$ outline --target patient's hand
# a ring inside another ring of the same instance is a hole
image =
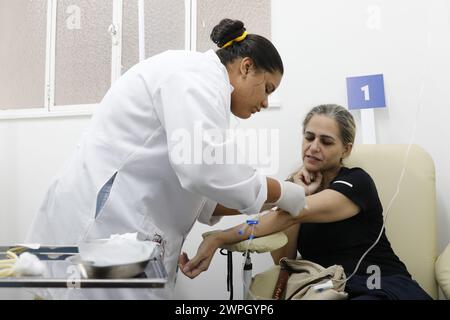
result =
[[[310,195],[316,193],[319,189],[321,186],[323,177],[321,173],[322,172],[318,172],[312,173],[305,169],[305,167],[302,167],[298,172],[293,175],[293,182],[297,184],[302,185],[305,189],[305,191],[306,195]]]
[[[188,277],[192,279],[208,269],[216,250],[220,247],[221,243],[219,239],[216,235],[212,234],[205,238],[200,245],[197,251],[197,255],[190,260],[185,252],[180,255],[179,260],[179,267],[182,272]]]

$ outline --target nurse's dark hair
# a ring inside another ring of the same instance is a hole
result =
[[[210,36],[211,40],[221,49],[215,51],[224,65],[231,63],[236,59],[248,57],[252,59],[257,69],[261,69],[272,73],[277,72],[284,73],[284,68],[282,60],[276,48],[269,40],[262,36],[254,34],[248,34],[246,38],[242,41],[233,43],[232,45],[222,48],[227,43],[242,35],[246,30],[243,21],[227,19],[223,19],[219,24],[214,27]]]

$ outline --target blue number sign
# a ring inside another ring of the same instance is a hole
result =
[[[385,99],[384,82],[383,74],[376,74],[378,75],[373,75],[353,77],[347,77],[347,85],[348,105],[350,110],[359,109],[379,108],[386,107]]]

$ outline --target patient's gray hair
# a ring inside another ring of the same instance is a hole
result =
[[[356,131],[356,127],[354,119],[352,115],[348,110],[341,106],[336,104],[323,104],[315,107],[307,114],[303,122],[303,133],[305,133],[306,126],[314,115],[324,115],[336,120],[339,128],[341,141],[345,145],[349,143],[354,143]]]

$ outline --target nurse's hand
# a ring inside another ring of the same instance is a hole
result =
[[[305,189],[305,193],[306,195],[310,195],[315,193],[320,189],[322,182],[323,177],[321,172],[310,172],[303,167],[298,171],[298,172],[293,175],[293,182],[297,184],[302,185]]]
[[[221,242],[220,242],[218,237],[213,234],[205,238],[202,242],[199,247],[196,255],[191,259],[189,259],[186,253],[182,253],[179,258],[179,267],[183,274],[192,279],[198,276],[199,274],[208,269],[215,252],[220,246]]]

